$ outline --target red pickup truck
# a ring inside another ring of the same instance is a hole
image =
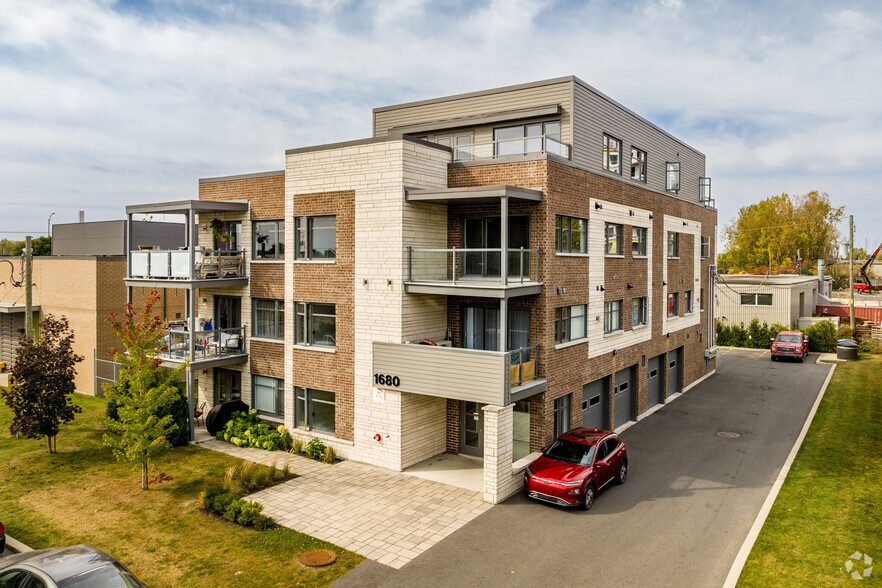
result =
[[[771,349],[771,360],[774,361],[779,358],[791,358],[798,359],[801,363],[808,354],[809,346],[809,339],[801,332],[781,331],[772,342]]]

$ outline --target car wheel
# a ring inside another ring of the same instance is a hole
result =
[[[582,505],[583,509],[587,511],[590,510],[593,505],[594,500],[595,496],[595,489],[593,484],[589,484],[586,489],[585,494]]]
[[[771,356],[771,361],[776,361],[776,357],[773,353]]]
[[[625,483],[627,476],[628,471],[627,466],[628,468],[627,460],[623,460],[619,469],[619,470],[616,482],[620,485]]]

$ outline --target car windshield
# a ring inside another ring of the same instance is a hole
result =
[[[587,466],[591,464],[595,451],[595,445],[590,445],[562,439],[557,439],[547,450],[544,455],[549,458],[573,464]]]
[[[799,343],[801,338],[797,335],[779,335],[777,340],[778,342],[795,343]]]
[[[142,585],[131,573],[114,562],[112,565],[107,565],[100,568],[88,571],[62,581],[57,584],[61,588],[136,588]]]

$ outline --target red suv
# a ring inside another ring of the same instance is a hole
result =
[[[525,472],[524,485],[527,497],[563,506],[580,506],[586,510],[590,509],[597,493],[613,479],[619,484],[624,483],[627,475],[628,461],[625,445],[614,433],[594,428],[577,428],[563,434],[544,450],[542,455],[528,466]]]
[[[801,332],[781,331],[773,341],[770,349],[772,362],[780,358],[787,357],[797,359],[802,362],[808,354],[809,348],[809,339]]]

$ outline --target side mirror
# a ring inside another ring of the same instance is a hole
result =
[[[595,464],[596,467],[598,467],[602,468],[607,466],[608,465],[606,461],[602,460],[598,460]]]
[[[550,446],[543,446],[540,451],[544,454],[548,448]]]

